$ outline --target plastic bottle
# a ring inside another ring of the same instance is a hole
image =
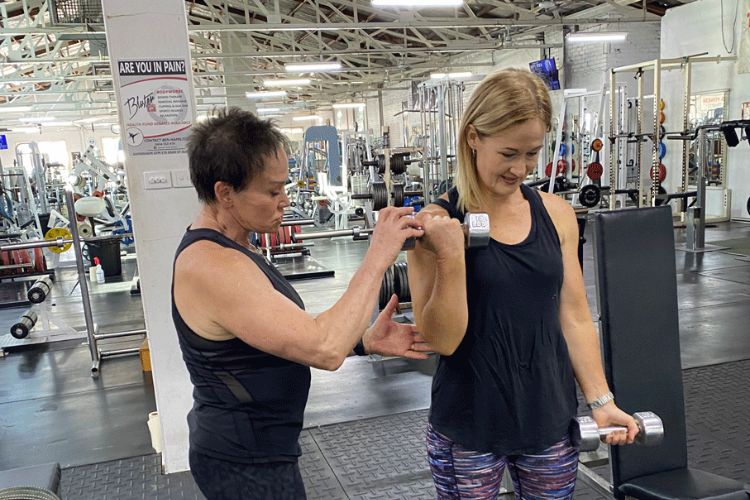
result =
[[[99,259],[98,257],[94,257],[94,261],[96,269],[96,282],[100,284],[105,283],[105,279],[104,272]]]
[[[90,282],[94,283],[97,279],[96,274],[97,267],[95,265],[91,265],[89,268],[89,278]]]

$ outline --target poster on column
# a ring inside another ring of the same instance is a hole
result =
[[[125,140],[130,155],[165,155],[185,153],[193,115],[189,89],[186,61],[182,59],[160,59],[156,60],[122,60],[117,62],[120,82],[120,111],[125,127]]]

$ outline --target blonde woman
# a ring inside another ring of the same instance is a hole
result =
[[[438,498],[496,498],[505,467],[509,467],[517,498],[573,498],[578,452],[569,440],[569,428],[577,412],[576,379],[599,425],[624,425],[628,430],[607,435],[607,444],[632,443],[638,431],[634,420],[616,406],[604,376],[597,337],[589,310],[577,254],[578,228],[573,209],[561,198],[531,189],[522,183],[530,171],[534,169],[551,123],[551,102],[544,82],[526,70],[504,70],[486,77],[475,90],[465,112],[459,135],[459,165],[455,187],[418,215],[426,234],[409,259],[409,277],[417,328],[441,356],[432,386],[432,403],[427,434],[428,455]],[[492,238],[488,247],[464,250],[459,222],[468,211],[482,211],[490,214]]]

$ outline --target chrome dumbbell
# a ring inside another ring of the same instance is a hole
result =
[[[592,417],[585,416],[575,418],[577,423],[574,427],[571,434],[573,444],[578,447],[580,451],[593,451],[597,449],[600,443],[600,438],[614,432],[626,430],[628,427],[620,426],[599,427]],[[662,420],[654,412],[639,412],[632,415],[639,429],[635,442],[645,446],[655,446],[659,444],[663,441],[664,431]]]
[[[482,212],[471,213],[470,212],[465,215],[462,227],[464,234],[465,247],[470,248],[483,247],[489,245],[490,235],[490,223],[489,214]],[[404,250],[410,250],[414,248],[416,244],[416,238],[411,238],[406,240],[403,247]]]

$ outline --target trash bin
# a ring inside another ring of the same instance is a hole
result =
[[[94,258],[98,257],[102,266],[105,277],[116,276],[120,276],[122,272],[122,264],[120,250],[120,237],[114,237],[112,238],[104,238],[87,241],[86,244],[88,251],[88,256],[92,266],[94,263]]]

